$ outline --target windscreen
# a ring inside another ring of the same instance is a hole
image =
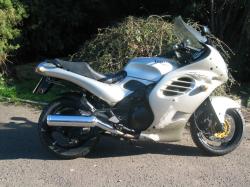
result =
[[[203,49],[203,47],[201,44],[201,43],[205,43],[207,41],[206,37],[202,36],[200,32],[199,32],[191,26],[186,24],[182,19],[180,16],[176,18],[175,17],[174,24],[174,31],[176,35],[180,41],[184,42],[188,41],[188,42],[190,46],[191,47],[196,49],[199,50]]]

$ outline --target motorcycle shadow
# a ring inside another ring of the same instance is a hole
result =
[[[31,159],[50,160],[54,160],[58,159],[46,151],[44,147],[41,145],[37,131],[37,123],[31,121],[26,118],[18,117],[12,117],[10,123],[0,123],[0,160],[15,159]],[[205,156],[199,149],[193,146],[187,145],[163,143],[143,142],[136,142],[130,143],[126,141],[121,141],[117,139],[110,137],[102,137],[100,141],[95,148],[92,153],[87,156],[88,159],[94,159],[110,157],[118,157],[138,155],[150,154],[174,155],[179,156]]]
[[[207,156],[199,149],[193,145],[185,145],[178,143],[161,143],[149,142],[151,141],[144,142],[140,141],[131,143],[126,141],[122,141],[109,137],[103,137],[97,145],[93,151],[93,152],[88,155],[87,158],[94,159],[98,158],[117,157],[131,156],[147,154],[171,155],[180,156]]]
[[[41,144],[39,140],[39,137],[37,131],[37,123],[34,122],[22,117],[12,117],[9,123],[0,123],[0,160],[15,159],[35,159],[48,160],[52,160],[57,159],[47,152],[46,151]]]

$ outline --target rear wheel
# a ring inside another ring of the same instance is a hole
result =
[[[40,117],[38,126],[38,130],[42,144],[46,147],[47,151],[48,150],[60,158],[69,159],[80,157],[87,155],[92,149],[98,140],[98,129],[94,128],[67,127],[53,127],[47,125],[47,116],[53,114],[81,115],[90,115],[89,111],[83,109],[80,105],[80,98],[72,97],[68,97],[66,98],[61,98],[56,100],[49,104],[49,106],[44,109]]]
[[[226,113],[225,117],[225,121],[223,125],[223,130],[219,130],[213,122],[214,121],[209,121],[209,116],[206,111],[198,113],[198,116],[193,116],[191,120],[191,125],[190,127],[192,139],[197,146],[206,152],[212,155],[224,155],[231,152],[238,147],[243,137],[244,131],[244,121],[241,114],[239,110],[233,109],[229,109]],[[201,127],[206,123],[205,128]]]

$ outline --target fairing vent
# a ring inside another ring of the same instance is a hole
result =
[[[169,96],[174,96],[181,95],[191,90],[194,86],[195,82],[192,78],[186,77],[182,77],[168,83],[164,89],[162,89],[164,95]]]

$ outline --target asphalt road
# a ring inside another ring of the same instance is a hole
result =
[[[0,186],[86,186],[246,186],[250,187],[250,140],[245,139],[239,148],[232,153],[221,157],[209,157],[204,155],[193,144],[190,137],[187,133],[181,142],[171,144],[137,143],[132,145],[127,143],[107,138],[102,138],[95,151],[86,158],[81,158],[73,160],[57,160],[43,149],[39,142],[36,129],[36,124],[40,111],[31,108],[27,106],[17,106],[0,104]]]

